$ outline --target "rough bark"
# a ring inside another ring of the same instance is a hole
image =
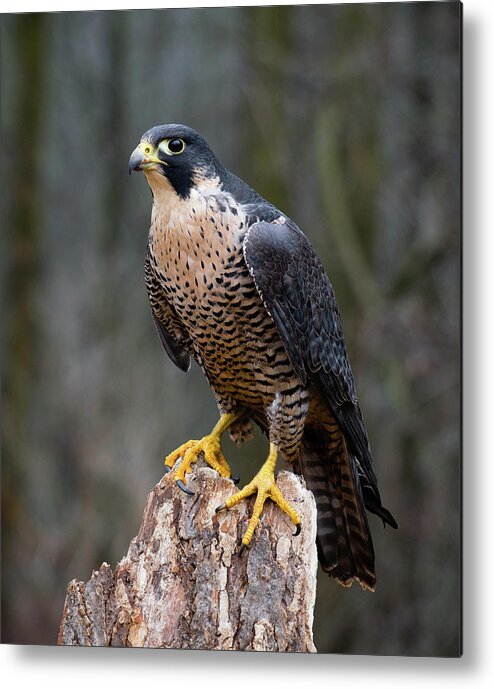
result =
[[[59,645],[150,647],[193,649],[287,651],[314,652],[312,629],[316,584],[317,557],[315,544],[316,512],[313,496],[304,486],[303,479],[289,472],[280,472],[277,482],[281,490],[302,516],[301,535],[293,536],[294,527],[287,515],[271,502],[267,502],[250,548],[239,554],[239,548],[253,501],[244,501],[232,510],[215,513],[215,508],[236,490],[230,480],[222,479],[210,468],[196,466],[187,481],[195,496],[185,495],[169,477],[164,477],[149,495],[139,533],[132,541],[127,554],[113,570],[105,562],[87,583],[75,580],[69,582],[58,640]]]

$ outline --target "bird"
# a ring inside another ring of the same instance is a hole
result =
[[[356,580],[364,590],[375,590],[376,581],[374,549],[367,516],[367,510],[395,529],[398,525],[391,513],[382,505],[367,434],[344,341],[342,323],[334,289],[312,244],[294,221],[222,165],[204,138],[195,130],[183,124],[163,124],[146,130],[129,159],[128,172],[143,172],[152,193],[152,207],[144,273],[151,311],[162,345],[174,364],[187,373],[193,360],[199,365],[213,391],[220,417],[210,433],[198,440],[190,440],[165,457],[165,468],[183,491],[193,494],[187,486],[187,477],[199,455],[224,478],[233,478],[220,443],[225,431],[239,444],[251,438],[253,422],[269,437],[269,455],[253,479],[216,509],[230,509],[251,496],[257,496],[239,550],[250,547],[265,501],[271,498],[290,518],[297,535],[301,528],[300,516],[278,488],[275,474],[277,459],[281,455],[314,494],[317,510],[317,548],[320,565],[338,583],[349,588]]]

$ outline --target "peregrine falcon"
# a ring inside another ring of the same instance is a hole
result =
[[[185,478],[199,455],[223,477],[231,478],[231,471],[221,449],[221,437],[227,429],[237,443],[249,438],[252,420],[269,436],[268,458],[251,482],[217,509],[228,509],[256,493],[252,514],[242,541],[242,548],[249,546],[267,497],[289,515],[298,534],[301,519],[276,486],[275,467],[279,453],[303,478],[316,499],[318,556],[323,569],[345,587],[357,580],[364,589],[375,590],[374,550],[365,510],[372,512],[395,529],[397,524],[389,511],[382,506],[365,427],[344,342],[342,326],[333,288],[312,245],[293,221],[221,164],[203,137],[186,125],[170,124],[153,127],[144,134],[129,160],[129,172],[142,171],[151,189],[153,202],[145,268],[145,279],[153,318],[166,353],[182,371],[187,372],[193,358],[201,368],[213,391],[221,417],[211,432],[200,440],[190,440],[166,457],[165,466],[181,489],[189,492]]]

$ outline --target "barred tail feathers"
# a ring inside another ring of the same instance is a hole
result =
[[[348,452],[343,436],[335,449],[334,443],[329,444],[329,435],[324,443],[321,437],[316,443],[306,437],[302,446],[300,456],[301,469],[308,488],[314,493],[317,506],[317,543],[319,559],[323,569],[345,587],[349,587],[356,579],[364,589],[374,591],[376,582],[374,559],[374,551],[359,479],[357,463]]]

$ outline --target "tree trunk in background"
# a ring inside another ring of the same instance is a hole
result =
[[[28,522],[24,500],[25,476],[32,468],[26,458],[26,442],[30,419],[32,392],[36,385],[40,331],[39,324],[38,291],[42,260],[40,228],[40,207],[38,174],[41,151],[39,143],[44,101],[44,62],[46,39],[46,16],[41,14],[31,14],[18,17],[12,25],[16,40],[15,56],[22,79],[18,80],[10,112],[2,123],[4,149],[10,154],[7,172],[4,181],[8,179],[9,189],[2,200],[2,217],[5,234],[2,246],[5,267],[4,336],[2,347],[3,382],[2,387],[3,408],[2,517],[2,598],[3,602],[12,582],[18,581],[18,574],[7,568],[5,564],[11,556],[12,543],[8,535],[15,531],[14,524],[16,520],[24,524]],[[22,555],[15,563],[23,570],[20,563],[29,551],[26,541],[27,528],[23,528],[22,537],[16,542],[14,548],[22,543]],[[16,615],[2,606],[2,629]]]
[[[17,447],[23,438],[33,381],[36,371],[36,345],[39,336],[36,294],[41,260],[41,239],[39,231],[39,203],[37,181],[38,164],[40,153],[38,142],[41,122],[42,104],[39,98],[42,94],[43,62],[45,30],[45,15],[32,14],[16,24],[18,46],[17,57],[22,63],[20,68],[23,78],[17,89],[14,107],[15,115],[9,134],[9,147],[13,144],[20,150],[13,157],[9,176],[10,192],[5,200],[7,216],[5,246],[8,256],[6,284],[6,301],[8,305],[5,327],[6,336],[4,367],[4,395],[9,401],[5,424],[5,450],[22,463],[22,454]],[[33,94],[33,83],[37,90]]]
[[[315,544],[316,512],[313,496],[305,488],[301,478],[287,472],[280,472],[278,486],[302,517],[302,530],[300,536],[293,536],[294,527],[288,517],[272,502],[267,503],[250,548],[240,555],[239,547],[252,507],[251,501],[244,502],[229,511],[215,512],[217,506],[236,490],[231,481],[221,478],[210,468],[195,469],[189,479],[189,486],[196,494],[192,497],[185,494],[166,476],[149,495],[139,533],[131,543],[127,555],[113,571],[105,562],[86,584],[75,580],[69,583],[58,639],[59,645],[150,647],[190,649],[314,652],[312,629],[316,584],[317,557]]]

